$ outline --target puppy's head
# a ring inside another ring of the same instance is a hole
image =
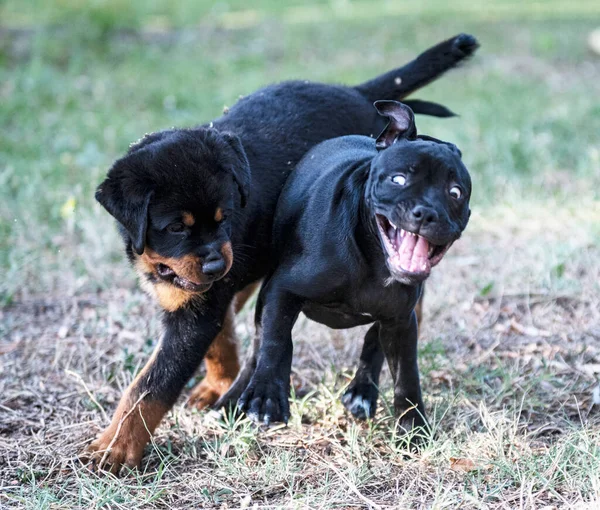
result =
[[[145,286],[156,296],[163,307],[170,311],[176,310],[194,296],[207,291],[213,282],[223,277],[233,265],[233,254],[231,242],[232,218],[237,208],[244,207],[248,196],[250,177],[249,164],[239,139],[234,135],[211,129],[171,130],[148,135],[130,148],[126,156],[116,161],[105,180],[97,189],[96,198],[119,223],[137,270],[150,285]]]
[[[395,101],[377,101],[375,105],[379,113],[389,118],[389,123],[375,142],[379,152],[372,162],[368,188],[368,197],[377,227],[387,266],[393,278],[401,283],[415,285],[428,277],[432,268],[440,262],[452,243],[458,239],[466,226],[470,215],[469,202],[471,191],[470,175],[461,160],[461,153],[454,145],[429,137],[417,135],[413,113],[407,106]]]

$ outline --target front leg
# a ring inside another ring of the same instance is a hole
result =
[[[421,393],[417,360],[417,319],[414,310],[407,319],[399,321],[381,323],[380,336],[380,341],[392,375],[394,386],[394,411],[397,418],[399,427],[406,433],[418,427],[427,427],[427,423]]]
[[[116,474],[123,465],[132,468],[139,466],[144,448],[166,412],[173,406],[184,386],[196,370],[212,341],[221,329],[227,304],[219,308],[198,306],[188,306],[171,313],[166,313],[163,320],[165,332],[149,361],[126,390],[120,401],[111,423],[86,450],[82,456],[84,462],[90,462],[94,468],[109,471]]]
[[[289,401],[290,379],[293,349],[291,333],[294,324],[302,307],[302,301],[298,296],[276,288],[272,285],[267,284],[260,292],[257,304],[256,317],[257,336],[262,331],[262,338],[258,352],[256,368],[247,387],[242,394],[238,402],[239,407],[246,412],[250,419],[267,424],[280,421],[287,422],[289,418]]]

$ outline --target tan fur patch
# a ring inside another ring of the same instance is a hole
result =
[[[225,275],[230,270],[233,264],[233,252],[231,242],[227,241],[221,248],[221,253],[225,261],[226,265]]]
[[[159,280],[153,283],[147,280],[147,274],[154,274],[158,279],[156,267],[160,262],[172,268],[177,274],[195,282],[202,282],[203,277],[199,261],[196,257],[188,256],[178,259],[161,257],[151,250],[147,248],[141,256],[137,256],[134,264],[141,281],[142,288],[151,296],[156,298],[162,308],[169,312],[173,312],[180,308],[194,298],[198,300],[199,293],[190,292],[163,281]]]
[[[215,213],[214,218],[216,222],[221,222],[223,219],[223,213],[221,209],[222,208],[217,208]]]
[[[188,227],[192,227],[195,223],[195,218],[194,216],[191,212],[185,211],[182,214],[183,223]]]
[[[234,313],[237,314],[243,307],[246,302],[256,289],[260,282],[249,285],[236,294],[232,303],[226,315],[222,330],[213,341],[205,357],[206,377],[192,390],[188,403],[202,409],[215,403],[229,388],[236,377],[240,367],[237,349],[237,339],[234,326]]]
[[[159,344],[148,362],[127,389],[121,399],[110,424],[88,448],[86,456],[95,462],[99,469],[106,469],[116,473],[123,464],[132,468],[139,465],[142,458],[144,448],[164,415],[169,410],[170,406],[162,402],[143,397],[139,387],[140,380],[146,375],[153,364],[161,347]],[[104,459],[105,465],[101,465]]]
[[[201,266],[200,257],[193,255],[186,255],[180,258],[163,257],[146,247],[144,252],[140,257],[145,267],[151,268],[149,272],[156,273],[156,265],[163,264],[171,268],[178,275],[194,283],[199,284],[205,283],[205,278],[201,270]]]
[[[192,299],[197,296],[197,293],[193,293],[177,287],[167,282],[157,282],[154,286],[154,294],[160,305],[163,309],[169,312],[173,312],[182,307]]]
[[[202,272],[200,258],[194,255],[189,255],[179,258],[162,257],[147,247],[143,254],[136,257],[134,265],[140,278],[142,287],[148,294],[157,299],[162,308],[169,312],[173,312],[182,307],[192,299],[201,295],[200,293],[188,291],[161,280],[157,275],[157,264],[163,264],[169,267],[179,276],[197,284],[205,284],[205,276]],[[231,243],[227,242],[221,247],[221,252],[226,264],[226,273],[230,270],[233,263],[233,252]],[[155,275],[157,281],[153,283],[148,281],[147,274]]]

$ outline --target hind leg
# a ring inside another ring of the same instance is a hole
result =
[[[248,286],[236,294],[233,302],[226,315],[222,329],[211,345],[205,357],[206,375],[204,379],[194,387],[188,400],[188,405],[193,406],[200,410],[212,405],[223,395],[227,392],[238,375],[240,366],[237,349],[238,341],[235,333],[234,318],[254,292],[259,283],[255,283]]]
[[[214,404],[213,408],[218,409],[225,407],[235,407],[239,398],[249,383],[256,367],[256,363],[259,350],[262,331],[261,327],[262,307],[262,302],[259,297],[256,305],[255,316],[255,334],[252,345],[249,350],[241,370],[237,375],[237,377],[226,393],[223,394]]]
[[[379,391],[378,392],[379,379],[384,357],[379,340],[379,323],[374,323],[366,333],[357,371],[354,378],[348,386],[341,399],[343,404],[355,418],[362,420],[371,418],[375,415]],[[419,330],[421,326],[424,291],[424,287],[415,308]]]
[[[355,418],[363,420],[371,418],[375,415],[379,392],[378,387],[380,374],[384,358],[383,352],[380,346],[379,339],[380,324],[376,321],[366,333],[357,371],[353,379],[342,396],[342,402]]]

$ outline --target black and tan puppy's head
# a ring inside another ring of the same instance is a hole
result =
[[[131,147],[126,155],[114,163],[106,179],[97,189],[96,198],[118,222],[129,253],[147,288],[167,311],[175,311],[196,295],[206,292],[213,282],[223,277],[233,265],[233,253],[231,241],[232,215],[236,208],[244,207],[247,200],[250,182],[250,167],[238,136],[211,129],[199,128],[165,131],[148,135]]]
[[[427,278],[432,268],[440,262],[452,243],[460,237],[467,224],[470,215],[469,202],[471,191],[470,175],[461,160],[461,153],[454,145],[429,137],[417,135],[413,112],[407,106],[395,101],[376,101],[375,106],[380,114],[389,118],[389,123],[377,139],[376,145],[379,152],[372,162],[368,185],[369,201],[374,214],[387,266],[393,279],[412,286]]]

